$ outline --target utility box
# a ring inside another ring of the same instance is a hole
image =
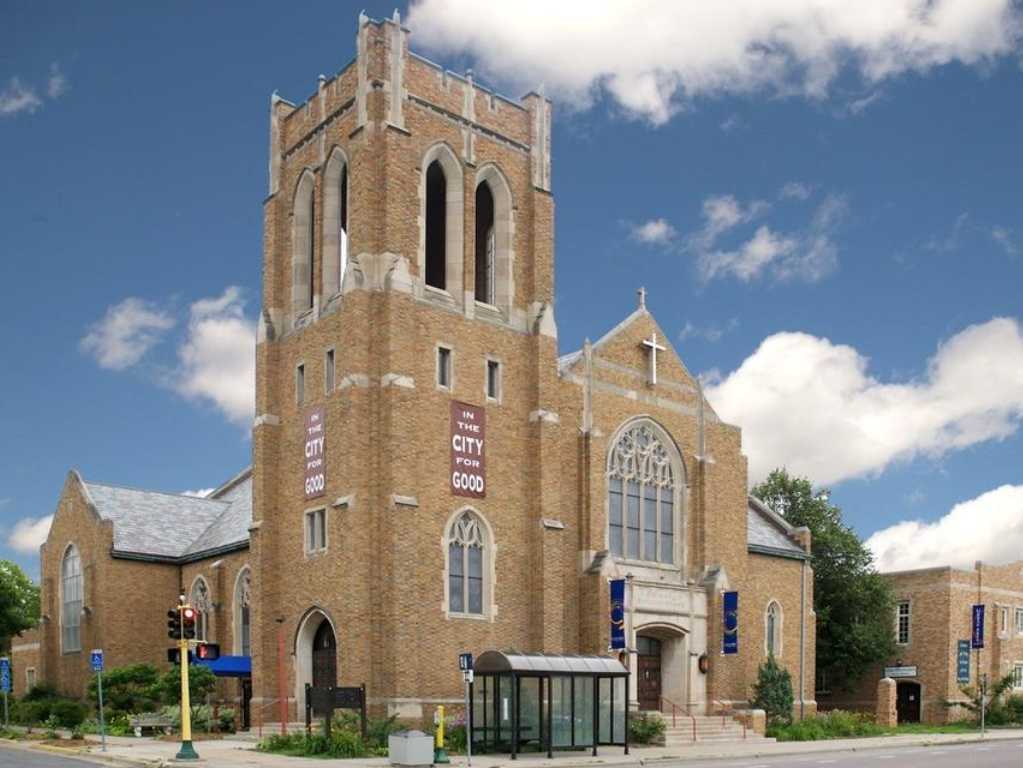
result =
[[[409,730],[391,734],[388,739],[389,759],[390,764],[402,766],[427,766],[432,765],[434,756],[434,737],[417,730]]]

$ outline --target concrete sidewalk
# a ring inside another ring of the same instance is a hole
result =
[[[553,760],[537,754],[521,755],[513,762],[507,754],[474,756],[473,768],[511,768],[518,765],[528,768],[548,768],[629,767],[663,763],[676,763],[699,759],[724,759],[860,751],[871,749],[946,745],[986,741],[1023,740],[1023,729],[988,731],[983,739],[979,734],[930,734],[806,742],[705,744],[683,747],[633,747],[630,755],[624,755],[621,748],[603,747],[596,759],[587,751],[557,753]],[[109,737],[107,753],[100,752],[98,742],[89,741],[93,748],[87,753],[49,747],[46,751],[125,768],[144,766],[148,768],[174,764],[173,759],[179,744],[146,738]],[[298,758],[258,753],[251,742],[228,740],[195,742],[203,764],[212,768],[231,768],[236,765],[251,768],[323,768],[324,758]],[[344,760],[344,768],[384,768],[389,765],[386,758]],[[452,756],[452,768],[465,768],[465,756]],[[17,748],[38,749],[42,747],[27,747],[18,742]]]

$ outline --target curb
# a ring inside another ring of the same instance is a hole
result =
[[[40,744],[35,745],[18,745],[25,749],[40,751],[89,762],[121,768],[156,768],[165,764],[162,759],[151,760],[142,758],[128,758],[92,752],[87,748],[71,748]]]

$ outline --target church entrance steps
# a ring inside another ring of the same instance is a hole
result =
[[[727,716],[715,715],[700,715],[692,716],[680,714],[662,713],[650,710],[646,715],[659,716],[665,722],[664,745],[668,747],[707,743],[737,743],[762,744],[773,743],[775,739],[765,737],[746,727],[740,722]]]

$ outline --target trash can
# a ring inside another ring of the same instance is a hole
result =
[[[393,733],[388,737],[389,760],[390,764],[402,766],[425,766],[432,765],[434,754],[434,741],[432,736],[417,730],[408,730]]]

